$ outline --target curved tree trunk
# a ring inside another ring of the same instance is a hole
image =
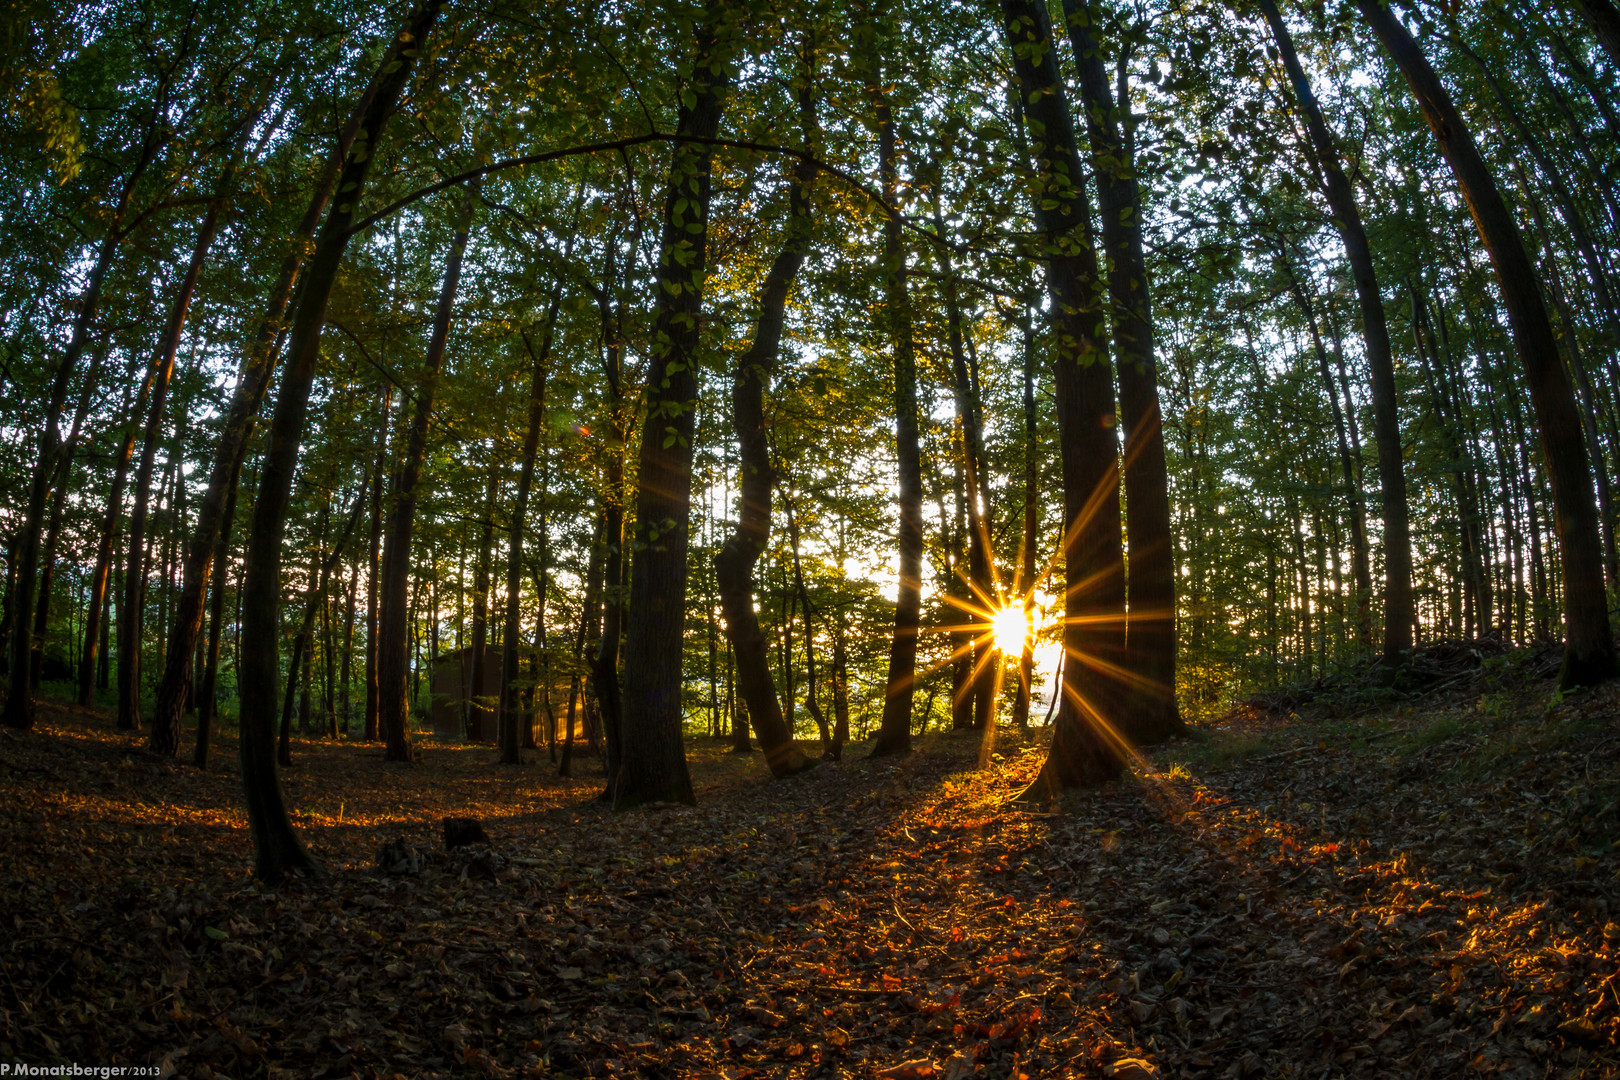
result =
[[[1371,383],[1375,441],[1378,453],[1385,569],[1383,659],[1391,667],[1403,663],[1413,644],[1412,558],[1408,508],[1392,356],[1382,299],[1369,246],[1352,187],[1341,166],[1339,151],[1295,52],[1292,40],[1273,0],[1257,0],[1271,28],[1289,76],[1309,134],[1315,166],[1320,170],[1322,186],[1348,259],[1361,310],[1365,348]]]
[[[698,323],[708,266],[708,225],[712,147],[699,144],[675,145],[665,204],[653,339],[646,380],[647,415],[640,444],[636,512],[637,553],[631,569],[630,608],[636,616],[628,625],[625,643],[625,679],[618,753],[609,782],[615,810],[657,801],[695,802],[682,739],[682,658],[689,535],[691,466],[697,395]],[[690,81],[679,115],[677,132],[708,139],[717,136],[728,82],[726,71],[734,41],[727,8],[717,0],[700,17]]]
[[[240,758],[249,820],[255,844],[255,874],[265,881],[277,880],[289,869],[320,873],[320,864],[307,852],[289,820],[275,762],[274,729],[277,692],[281,551],[292,485],[315,371],[326,309],[370,166],[372,149],[413,69],[418,48],[439,14],[443,0],[428,0],[412,13],[383,58],[373,100],[366,109],[336,186],[350,198],[329,212],[311,256],[288,343],[287,357],[254,506],[243,590],[240,684],[241,689]]]
[[[1141,204],[1128,130],[1130,106],[1123,81],[1117,103],[1093,28],[1098,6],[1088,0],[1064,0],[1063,8],[1076,62],[1099,200],[1124,443],[1123,471],[1129,575],[1125,652],[1121,663],[1128,686],[1116,722],[1127,739],[1139,744],[1159,743],[1185,731],[1176,701],[1176,606],[1174,548],[1148,281],[1141,232]]]
[[[1380,0],[1354,0],[1411,88],[1458,183],[1495,270],[1517,350],[1526,373],[1553,496],[1564,580],[1565,650],[1559,685],[1564,689],[1596,683],[1615,675],[1617,666],[1607,609],[1603,564],[1590,467],[1573,390],[1560,357],[1539,281],[1514,221],[1458,110],[1415,40]]]
[[[732,419],[740,450],[740,513],[734,530],[715,559],[715,576],[727,637],[735,657],[737,686],[772,774],[780,779],[809,768],[816,764],[795,747],[770,672],[765,638],[755,611],[754,568],[768,541],[775,473],[770,460],[764,394],[774,376],[779,356],[786,302],[809,247],[811,223],[808,185],[813,179],[813,168],[802,162],[793,169],[785,242],[773,261],[762,288],[752,343],[737,361],[732,380]],[[813,147],[813,108],[808,84],[800,92],[807,150]]]
[[[377,85],[375,78],[342,130],[272,286],[266,306],[243,359],[186,554],[181,589],[154,708],[151,747],[156,752],[175,754],[187,695],[193,676],[191,661],[201,629],[204,605],[219,535],[224,529],[224,507],[233,498],[243,456],[275,365],[276,344],[284,329],[284,320],[307,243],[314,234],[336,178]]]
[[[1005,24],[1020,93],[1025,100],[1040,191],[1034,194],[1043,241],[1055,336],[1054,379],[1064,491],[1065,626],[1063,631],[1064,669],[1057,725],[1048,757],[1026,797],[1052,797],[1069,788],[1100,783],[1120,774],[1129,749],[1115,725],[1120,698],[1112,658],[1117,655],[1125,611],[1117,443],[1113,433],[1114,397],[1106,350],[1094,333],[1103,316],[1099,276],[1080,159],[1064,88],[1058,74],[1052,32],[1044,4],[1031,0],[1002,0]]]

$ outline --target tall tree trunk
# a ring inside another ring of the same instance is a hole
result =
[[[213,564],[222,568],[213,586],[204,671],[197,722],[197,732],[193,763],[199,769],[206,768],[212,728],[218,714],[218,682],[220,647],[227,581],[225,572],[240,480],[240,462],[229,481],[226,500],[220,521]]]
[[[209,205],[157,353],[156,370],[140,459],[135,478],[134,505],[127,532],[128,554],[118,632],[118,727],[122,730],[139,730],[142,726],[140,708],[140,662],[142,645],[146,582],[143,566],[152,474],[179,343],[201,267],[214,236],[220,208],[217,201]],[[154,729],[149,747],[172,757],[178,744],[178,719],[171,746],[160,740],[160,733]]]
[[[605,566],[607,553],[606,540],[607,515],[604,506],[597,515],[597,523],[588,561],[585,583],[585,592],[575,639],[574,658],[577,666],[582,666],[586,650],[601,632]],[[559,764],[559,775],[565,777],[571,776],[574,725],[576,725],[575,694],[580,680],[571,678],[570,700],[566,716],[567,730]],[[597,675],[593,671],[590,678],[595,679]]]
[[[160,348],[160,361],[135,488],[135,506],[129,529],[131,566],[138,559],[147,523],[147,494],[155,445],[161,430],[163,410],[184,325],[200,271],[215,234],[220,210],[220,199],[215,199],[208,208]],[[144,601],[121,613],[119,663],[119,728],[138,729],[142,726],[139,697]],[[149,751],[171,757],[177,753],[187,688],[181,684],[171,710],[154,716],[148,743]],[[187,639],[177,655],[172,645],[166,658],[188,670],[195,637]],[[126,600],[144,598],[145,579],[135,582],[138,594],[130,594],[130,582],[126,580]],[[177,484],[183,484],[183,476],[177,474]]]
[[[320,873],[320,865],[305,849],[289,821],[275,763],[274,729],[277,686],[281,551],[292,483],[318,358],[321,332],[328,303],[372,159],[372,151],[413,68],[417,53],[442,8],[442,0],[423,0],[383,57],[373,99],[366,109],[335,187],[350,199],[335,206],[327,216],[311,256],[288,342],[288,353],[255,500],[244,582],[239,679],[241,703],[240,757],[249,820],[255,844],[255,874],[264,881],[278,880],[288,869]]]
[[[964,348],[958,285],[943,219],[936,204],[934,215],[935,232],[941,239],[938,251],[947,319],[947,337],[951,360],[953,400],[961,433],[959,461],[961,465],[968,545],[968,575],[973,595],[971,601],[977,609],[998,609],[1005,598],[995,570],[986,516],[990,511],[988,483],[983,473],[983,433],[979,395],[969,372]],[[968,710],[973,729],[987,731],[993,728],[1000,686],[1001,663],[993,636],[981,631],[970,638],[971,661]],[[987,622],[983,614],[975,622]]]
[[[921,456],[918,423],[916,358],[908,286],[908,260],[898,215],[898,148],[890,98],[883,88],[883,63],[878,52],[884,38],[874,29],[867,44],[875,125],[878,129],[880,186],[884,204],[884,246],[880,264],[884,282],[884,310],[880,336],[888,339],[892,352],[898,486],[898,592],[885,687],[883,716],[871,752],[875,756],[910,753],[912,704],[920,623],[923,545]]]
[[[1459,112],[1415,40],[1380,0],[1354,0],[1412,89],[1452,170],[1495,269],[1517,349],[1527,377],[1552,491],[1564,578],[1565,650],[1559,685],[1563,689],[1600,682],[1616,673],[1614,642],[1608,619],[1602,555],[1590,468],[1573,391],[1561,360],[1538,280],[1513,219]]]
[[[1026,797],[1054,796],[1068,788],[1099,783],[1120,775],[1128,748],[1115,725],[1120,697],[1111,669],[1122,635],[1124,615],[1124,573],[1119,498],[1118,445],[1113,433],[1114,397],[1106,350],[1095,334],[1103,319],[1099,275],[1081,163],[1045,5],[1034,0],[1003,0],[1002,9],[1021,99],[1026,102],[1039,190],[1033,193],[1045,257],[1055,339],[1054,374],[1064,492],[1065,609],[1063,698],[1050,752]]]
[[[1116,103],[1095,29],[1100,8],[1090,0],[1064,0],[1063,8],[1074,53],[1098,193],[1124,444],[1125,529],[1128,539],[1128,601],[1125,654],[1126,702],[1114,721],[1123,736],[1138,744],[1160,743],[1184,731],[1175,695],[1176,615],[1174,549],[1149,291],[1140,222],[1142,215],[1131,140],[1128,82],[1122,78]]]
[[[698,324],[708,266],[708,224],[712,146],[685,142],[674,149],[666,198],[653,339],[646,380],[647,415],[639,451],[636,511],[637,552],[631,568],[630,608],[636,615],[627,628],[619,756],[609,782],[615,810],[656,801],[695,802],[682,741],[682,637],[684,633],[692,452],[697,396]],[[717,137],[728,82],[727,69],[734,47],[731,13],[721,0],[713,0],[700,17],[690,76],[676,127],[679,134],[708,139]]]
[[[358,589],[360,573],[357,559],[355,565],[349,568],[349,582],[344,604],[343,642],[341,652],[341,665],[339,677],[341,699],[342,733],[345,738],[349,736],[352,725],[352,694],[351,689],[352,665]],[[334,737],[338,736],[334,717]]]
[[[1391,667],[1403,663],[1413,644],[1412,560],[1409,519],[1392,355],[1383,305],[1370,248],[1350,183],[1343,170],[1339,151],[1301,66],[1290,35],[1273,0],[1257,0],[1269,24],[1293,86],[1310,140],[1310,154],[1347,255],[1361,310],[1365,348],[1371,383],[1375,441],[1378,452],[1385,566],[1383,659]]]
[[[597,544],[602,560],[592,571],[600,574],[600,592],[589,604],[593,630],[586,640],[591,650],[589,685],[603,737],[603,766],[608,779],[600,798],[610,801],[620,753],[621,703],[619,652],[623,634],[625,549],[624,541],[625,481],[625,458],[631,444],[631,414],[626,407],[623,384],[624,312],[629,280],[639,242],[635,234],[616,302],[612,292],[616,281],[617,237],[607,247],[602,286],[594,290],[601,325],[603,374],[606,385],[607,438]]]
[[[107,349],[105,345],[94,354],[82,383],[69,434],[59,453],[57,472],[52,484],[53,489],[47,534],[43,552],[38,596],[33,627],[33,643],[28,674],[31,692],[37,692],[43,670],[44,644],[48,633],[52,586],[55,574],[56,556],[62,528],[68,482],[71,477],[73,457],[78,445]]]
[[[1333,297],[1330,292],[1324,307],[1325,320],[1333,343],[1336,383],[1331,392],[1341,408],[1347,426],[1348,446],[1353,466],[1353,483],[1351,494],[1353,520],[1360,522],[1362,545],[1361,558],[1367,572],[1364,583],[1358,577],[1357,616],[1358,638],[1363,647],[1372,648],[1373,630],[1371,566],[1371,548],[1366,529],[1366,502],[1362,488],[1364,469],[1361,435],[1357,418],[1355,399],[1351,389],[1342,336],[1334,312]]]
[[[821,738],[823,759],[838,760],[841,755],[841,747],[834,738],[818,700],[816,661],[814,643],[813,613],[803,572],[800,544],[800,533],[796,509],[791,499],[784,499],[788,515],[789,537],[793,561],[794,585],[803,621],[806,664],[806,706],[817,726]]]
[[[123,435],[112,462],[112,476],[106,511],[98,545],[96,562],[92,573],[83,656],[79,673],[78,703],[83,706],[91,705],[93,691],[92,681],[98,668],[107,662],[107,653],[102,640],[106,635],[113,555],[119,533],[123,494],[139,426],[138,419],[146,405],[152,382],[158,369],[158,357],[154,356],[153,361],[145,366],[145,375],[131,402],[126,399]]]
[[[489,729],[497,713],[482,700],[487,675],[484,653],[488,643],[488,600],[490,588],[490,569],[494,536],[493,511],[498,488],[499,469],[495,460],[495,447],[491,446],[487,469],[487,480],[479,547],[474,573],[472,616],[472,639],[471,688],[468,697],[468,738],[473,741],[489,740],[500,743],[500,732]]]
[[[12,622],[8,670],[12,673],[0,721],[15,729],[31,729],[34,719],[34,704],[27,674],[33,645],[26,614],[34,610],[35,590],[48,497],[61,447],[60,420],[73,375],[86,346],[97,315],[103,286],[123,235],[123,221],[137,182],[168,138],[160,132],[168,123],[163,115],[167,86],[166,79],[149,114],[149,121],[138,160],[127,177],[111,210],[105,231],[78,302],[70,338],[53,374],[21,528],[9,609]]]
[[[1290,290],[1304,318],[1331,408],[1346,499],[1350,508],[1352,545],[1352,572],[1357,592],[1357,622],[1359,643],[1365,647],[1371,644],[1371,614],[1368,602],[1371,590],[1370,558],[1363,507],[1359,499],[1359,474],[1347,431],[1345,410],[1329,362],[1314,304],[1284,251],[1280,257],[1289,280]]]
[[[386,484],[386,468],[390,437],[390,417],[393,392],[391,385],[382,386],[382,416],[378,434],[378,449],[372,477],[370,530],[367,557],[367,582],[365,700],[363,724],[363,740],[374,743],[379,737],[379,691],[377,643],[382,539],[383,531],[383,495]]]
[[[275,366],[276,346],[284,331],[286,313],[308,241],[313,237],[337,176],[381,77],[379,72],[343,126],[271,288],[264,310],[244,355],[212,463],[208,486],[200,503],[185,558],[182,587],[154,709],[151,749],[172,755],[177,751],[182,712],[193,675],[190,660],[201,632],[203,609],[226,502],[232,499],[242,459]]]
[[[328,591],[332,571],[341,560],[347,542],[365,507],[368,485],[362,480],[352,507],[329,551],[320,554],[320,545],[324,543],[329,502],[323,506],[317,541],[317,553],[310,568],[310,588],[298,631],[295,636],[282,717],[278,755],[278,763],[285,767],[291,764],[288,720],[294,690],[300,688],[299,675],[301,663],[303,672],[301,685],[304,701],[300,708],[301,729],[308,733],[309,717],[310,672],[314,624]]]
[[[540,348],[533,351],[525,332],[522,339],[531,356],[531,382],[521,468],[508,534],[505,628],[500,689],[499,731],[502,764],[521,764],[519,728],[520,699],[512,684],[518,677],[521,610],[523,535],[544,416],[546,384],[563,284],[559,278],[550,296]],[[536,586],[542,611],[541,626],[543,634],[544,580]],[[536,646],[543,649],[545,643],[541,639]]]
[[[771,525],[771,501],[776,478],[770,456],[764,397],[777,369],[787,299],[809,248],[812,225],[809,188],[815,169],[801,160],[790,175],[790,211],[784,227],[785,241],[774,259],[761,290],[753,341],[738,359],[732,375],[732,420],[739,447],[740,477],[740,508],[737,523],[714,562],[716,585],[725,621],[725,633],[735,658],[737,687],[772,774],[780,779],[815,765],[795,746],[770,674],[765,638],[755,610],[755,566],[766,545]],[[812,75],[806,64],[800,96],[806,151],[815,153]]]
[[[392,491],[386,546],[382,560],[378,641],[379,725],[386,742],[385,761],[410,761],[413,757],[409,734],[409,586],[412,540],[418,492],[434,396],[446,348],[451,317],[471,226],[464,224],[455,231],[447,259],[432,332],[415,398],[416,409],[408,435],[403,461]],[[462,211],[470,223],[472,195],[464,194]]]
[[[552,696],[552,685],[555,667],[549,645],[548,605],[550,592],[550,554],[549,515],[546,507],[549,471],[543,469],[539,499],[541,506],[538,539],[539,550],[533,565],[536,599],[534,647],[529,656],[529,668],[532,684],[523,694],[514,691],[513,706],[517,713],[520,750],[538,749],[534,734],[535,725],[542,709],[550,732],[555,732],[555,717]]]
[[[1418,286],[1414,284],[1412,295],[1414,343],[1427,383],[1436,420],[1448,458],[1454,498],[1458,511],[1457,534],[1468,601],[1462,636],[1470,637],[1489,624],[1490,597],[1483,559],[1481,530],[1482,516],[1471,473],[1468,433],[1460,405],[1455,401],[1445,377],[1445,367]]]
[[[1014,706],[1014,723],[1021,729],[1027,729],[1031,706],[1034,665],[1034,592],[1038,583],[1036,567],[1039,513],[1038,509],[1039,439],[1035,391],[1035,345],[1029,305],[1024,303],[1021,326],[1023,356],[1024,482],[1022,524],[1023,528],[1019,559],[1019,570],[1016,591],[1025,612],[1025,636],[1018,667],[1019,679]]]

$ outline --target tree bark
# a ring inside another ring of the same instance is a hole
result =
[[[529,350],[532,362],[530,392],[520,475],[509,528],[507,563],[507,587],[499,717],[501,763],[521,764],[520,713],[519,695],[511,686],[518,676],[521,606],[523,535],[544,416],[546,384],[562,288],[560,279],[552,290],[545,320],[545,327],[539,351]],[[542,591],[539,598],[543,610],[545,597]],[[526,332],[522,338],[527,349],[529,344]],[[537,641],[537,647],[544,647],[544,641]]]
[[[372,151],[413,68],[418,50],[441,10],[443,0],[427,0],[412,13],[383,58],[373,100],[366,109],[336,186],[348,199],[337,204],[327,216],[311,257],[288,343],[288,353],[255,502],[243,590],[240,746],[241,765],[249,820],[255,844],[255,874],[264,881],[275,881],[290,869],[321,874],[320,864],[308,853],[289,821],[275,763],[274,728],[277,689],[281,549],[291,491],[327,306],[372,158]]]
[[[682,637],[684,632],[692,452],[696,410],[699,319],[708,265],[708,224],[712,147],[688,143],[675,146],[665,204],[652,349],[646,383],[647,414],[640,443],[636,511],[636,555],[631,568],[630,609],[636,614],[627,629],[619,756],[609,782],[614,809],[622,810],[649,802],[695,802],[682,741]],[[676,131],[708,139],[717,135],[729,81],[727,72],[733,41],[725,3],[714,0],[700,17],[690,83],[684,94]]]
[[[1127,706],[1119,710],[1116,723],[1125,737],[1138,744],[1157,744],[1185,731],[1176,700],[1176,605],[1174,549],[1149,291],[1140,222],[1142,210],[1129,131],[1128,83],[1122,82],[1117,103],[1094,29],[1099,8],[1089,0],[1064,0],[1063,8],[1079,76],[1077,82],[1086,119],[1101,220],[1124,443],[1123,472],[1128,556],[1126,646],[1122,664]]]
[[[1118,444],[1113,433],[1114,397],[1106,350],[1095,334],[1103,319],[1101,287],[1080,158],[1063,85],[1057,69],[1052,32],[1044,4],[1031,0],[1003,0],[1005,27],[1021,97],[1025,101],[1039,190],[1034,192],[1055,332],[1054,379],[1064,491],[1065,612],[1063,698],[1050,751],[1036,781],[1023,793],[1026,798],[1054,797],[1069,788],[1100,783],[1120,775],[1128,748],[1116,725],[1120,698],[1114,670],[1124,623],[1124,573],[1119,500]]]
[[[884,247],[880,265],[884,280],[884,310],[880,336],[889,338],[892,354],[898,484],[898,591],[888,665],[882,718],[871,752],[872,756],[903,754],[911,750],[911,717],[920,621],[923,549],[921,455],[919,441],[916,360],[908,286],[907,254],[902,241],[900,220],[893,210],[884,211]],[[869,45],[873,83],[869,88],[879,140],[878,164],[882,197],[888,207],[896,207],[898,188],[898,149],[890,99],[882,85],[882,61],[877,53],[882,40],[874,30]]]
[[[393,394],[392,387],[385,384],[382,389],[382,416],[378,434],[378,449],[372,477],[370,530],[367,557],[367,582],[365,700],[363,726],[363,741],[374,742],[379,738],[379,687],[377,653],[381,551],[383,528],[383,494],[386,483],[386,467],[390,436],[390,417]]]
[[[1525,370],[1552,490],[1564,580],[1565,652],[1558,685],[1563,689],[1600,682],[1616,674],[1616,656],[1607,610],[1603,565],[1590,468],[1574,394],[1561,360],[1536,273],[1512,216],[1453,101],[1412,36],[1380,0],[1354,0],[1412,89],[1454,175],[1494,266],[1519,358]]]
[[[265,308],[244,355],[212,463],[208,485],[200,504],[185,558],[182,585],[168,647],[167,659],[155,702],[151,749],[171,755],[177,751],[182,714],[193,675],[190,662],[201,630],[204,604],[226,503],[233,498],[242,459],[275,366],[276,344],[284,331],[285,317],[306,249],[315,232],[337,176],[381,76],[375,77],[342,129],[273,284]]]
[[[158,443],[161,439],[166,402],[179,344],[201,267],[214,236],[219,214],[218,200],[209,204],[157,352],[156,369],[141,455],[135,478],[134,505],[127,532],[128,553],[126,561],[124,592],[118,628],[118,726],[120,730],[139,730],[142,726],[139,696],[146,581],[143,565],[149,510],[150,487]],[[178,743],[178,721],[172,745],[166,745],[155,730],[148,746],[172,757]]]
[[[60,451],[57,472],[52,484],[51,507],[40,575],[39,594],[34,617],[33,640],[28,676],[31,693],[37,692],[43,669],[43,646],[48,632],[52,587],[66,501],[66,491],[71,475],[73,456],[77,448],[107,350],[105,345],[94,354],[82,383],[69,434]]]
[[[35,588],[48,495],[61,447],[60,420],[73,374],[84,351],[98,310],[102,289],[122,236],[123,221],[136,184],[168,137],[160,133],[166,84],[151,112],[140,154],[117,198],[79,301],[70,337],[54,373],[21,528],[10,605],[11,623],[9,671],[13,673],[0,719],[7,727],[29,730],[35,721],[33,697],[27,676],[33,643],[26,615],[34,610]]]
[[[725,622],[725,633],[734,655],[737,686],[773,777],[783,778],[810,768],[816,763],[796,748],[770,673],[765,637],[755,610],[755,566],[766,545],[771,527],[772,493],[777,479],[770,458],[764,396],[776,372],[787,300],[809,248],[812,224],[809,191],[815,169],[801,160],[792,171],[784,242],[773,261],[762,286],[752,342],[739,358],[732,375],[732,423],[739,444],[740,506],[737,523],[714,562],[716,585]],[[812,105],[808,71],[800,95],[806,150],[814,153]]]
[[[1022,515],[1023,528],[1019,559],[1019,571],[1016,593],[1025,611],[1025,639],[1019,660],[1017,693],[1014,705],[1014,723],[1021,729],[1027,729],[1031,709],[1034,666],[1034,592],[1038,582],[1036,567],[1039,515],[1038,510],[1039,438],[1035,391],[1035,353],[1034,330],[1030,322],[1029,306],[1024,304],[1021,326],[1023,353],[1024,485]]]
[[[1370,249],[1353,191],[1340,163],[1340,153],[1298,59],[1291,37],[1272,0],[1258,0],[1276,40],[1309,134],[1312,157],[1348,259],[1362,314],[1364,342],[1371,382],[1375,441],[1378,452],[1385,568],[1383,658],[1386,665],[1398,666],[1411,650],[1414,613],[1411,588],[1412,562],[1409,519],[1393,362],[1383,304]]]
[[[411,549],[418,490],[435,392],[445,352],[449,327],[469,235],[469,225],[464,224],[455,231],[447,259],[432,332],[415,398],[416,407],[401,467],[391,493],[392,503],[382,564],[378,640],[379,725],[386,743],[385,760],[405,762],[413,759],[409,730],[410,709],[408,683],[410,677],[408,619]],[[462,212],[471,219],[472,195],[464,195]]]
[[[198,710],[196,744],[194,750],[193,764],[200,769],[206,769],[213,724],[218,714],[218,683],[220,648],[224,610],[224,598],[227,586],[225,570],[221,569],[213,588],[210,610],[204,672]],[[230,478],[227,496],[220,521],[213,564],[222,568],[226,565],[240,481],[240,462]]]
[[[501,744],[500,731],[489,731],[490,724],[496,720],[497,712],[481,700],[486,676],[485,649],[488,642],[488,598],[490,587],[490,569],[494,536],[493,511],[498,488],[498,467],[495,457],[496,450],[492,445],[487,466],[487,480],[479,547],[474,573],[472,616],[472,638],[471,689],[468,695],[468,739],[479,743],[487,739]]]

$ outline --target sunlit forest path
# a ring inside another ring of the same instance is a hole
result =
[[[757,760],[702,742],[692,753],[700,806],[614,817],[595,798],[600,780],[494,765],[494,749],[430,745],[414,766],[385,765],[380,748],[300,742],[285,780],[298,825],[333,873],[271,891],[251,883],[233,746],[207,775],[151,756],[99,715],[48,707],[39,734],[0,733],[0,897],[5,923],[0,1056],[155,1064],[192,1076],[986,1076],[1612,1076],[1620,1013],[1620,928],[1614,921],[1620,709],[1614,690],[1570,696],[1548,711],[1544,686],[1481,693],[1479,685],[1399,712],[1335,721],[1262,713],[1165,749],[1121,782],[1047,811],[1008,804],[1043,759],[1045,732],[1000,732],[985,769],[976,733],[925,737],[910,758],[874,763],[855,752],[790,782],[772,783]],[[480,817],[491,842],[445,851],[442,817]]]

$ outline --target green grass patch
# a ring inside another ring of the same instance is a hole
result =
[[[1157,764],[1158,770],[1180,778],[1191,778],[1206,771],[1222,771],[1250,758],[1271,751],[1274,747],[1274,740],[1269,736],[1219,732],[1204,733],[1169,751]]]

